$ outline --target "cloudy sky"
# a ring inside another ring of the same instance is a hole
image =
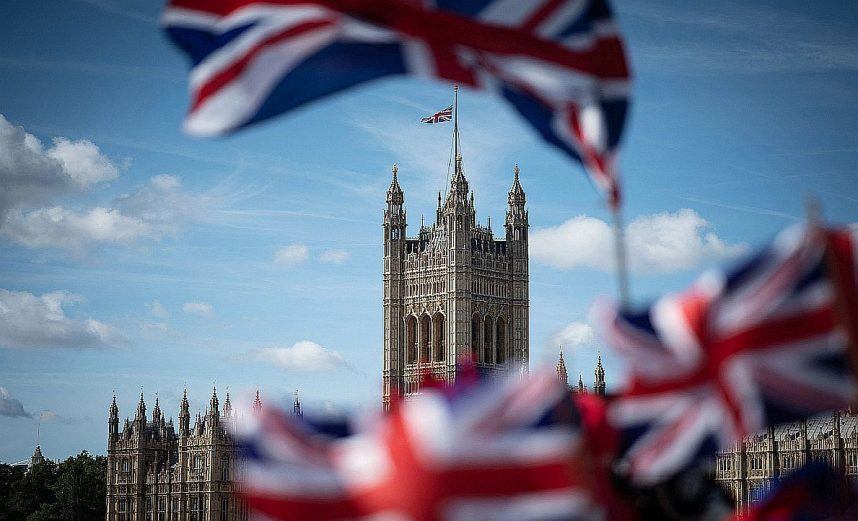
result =
[[[45,454],[56,459],[83,449],[104,453],[107,408],[114,389],[123,416],[132,414],[141,386],[150,400],[159,392],[164,410],[175,415],[183,386],[198,409],[207,403],[212,385],[236,395],[259,388],[268,400],[282,400],[299,388],[308,407],[365,407],[379,404],[381,353],[381,215],[392,162],[398,162],[413,231],[421,214],[433,215],[436,193],[444,187],[450,128],[421,126],[418,119],[449,104],[449,86],[406,79],[385,80],[306,108],[287,117],[226,139],[195,140],[179,132],[186,101],[186,64],[157,29],[158,3],[145,0],[6,0],[0,12],[0,461],[17,461],[31,455],[38,422]],[[831,221],[858,222],[858,12],[846,2],[677,2],[629,0],[616,3],[636,73],[636,97],[622,160],[628,196],[627,215],[633,297],[637,303],[688,283],[702,268],[733,260],[801,217],[804,196],[815,193]],[[531,352],[533,361],[553,363],[563,342],[571,375],[590,381],[600,343],[586,315],[596,297],[614,292],[607,212],[577,166],[546,146],[501,102],[467,90],[461,93],[461,127],[466,173],[475,191],[480,221],[502,222],[514,162],[520,163],[531,215]],[[605,351],[609,383],[616,382],[623,368]]]

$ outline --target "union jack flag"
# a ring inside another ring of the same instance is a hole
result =
[[[422,118],[421,121],[422,123],[433,124],[441,122],[446,122],[452,120],[453,114],[453,109],[452,105],[432,115]]]
[[[621,465],[638,484],[652,484],[677,473],[703,457],[769,425],[795,420],[827,410],[845,407],[855,397],[856,385],[848,338],[858,323],[858,290],[856,286],[856,237],[848,232],[807,226],[787,229],[771,245],[728,274],[713,272],[703,275],[687,292],[664,297],[640,313],[608,306],[605,313],[607,340],[626,356],[631,372],[629,388],[610,406],[609,419],[627,438]]]
[[[323,427],[311,422],[299,423],[282,411],[266,409],[246,423],[239,425],[235,437],[245,467],[238,478],[251,510],[268,518],[288,520],[391,519],[424,521],[441,520],[486,520],[589,519],[598,513],[574,464],[581,442],[579,424],[569,393],[553,378],[547,376],[525,380],[511,379],[499,385],[481,386],[453,397],[439,389],[427,389],[416,399],[397,403],[389,415],[362,419],[353,430]]]
[[[170,0],[161,19],[170,38],[188,54],[193,65],[190,76],[191,104],[184,128],[195,135],[214,135],[229,132],[272,117],[312,101],[374,79],[403,74],[440,78],[495,92],[511,103],[545,140],[585,165],[596,185],[606,191],[613,206],[620,201],[615,159],[629,104],[630,77],[622,43],[606,0]]]

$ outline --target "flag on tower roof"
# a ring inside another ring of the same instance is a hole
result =
[[[436,113],[421,119],[421,123],[433,124],[443,122],[451,121],[453,117],[453,107],[452,105]]]
[[[525,2],[518,0],[440,0],[431,3],[400,0],[169,0],[161,21],[170,38],[187,53],[192,65],[190,80],[191,102],[184,128],[194,135],[215,135],[231,132],[371,80],[400,74],[434,77],[493,92],[507,100],[544,139],[585,166],[597,186],[606,191],[613,206],[620,202],[615,157],[626,119],[630,93],[630,75],[623,44],[607,0],[560,0]]]

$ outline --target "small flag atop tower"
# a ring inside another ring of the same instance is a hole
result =
[[[453,117],[453,106],[451,105],[446,108],[436,113],[421,119],[421,123],[432,124],[444,122],[451,121]]]

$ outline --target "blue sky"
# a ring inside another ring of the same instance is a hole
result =
[[[0,213],[0,401],[0,461],[18,461],[31,454],[37,418],[41,418],[43,452],[54,459],[84,449],[103,454],[109,398],[115,388],[122,416],[131,415],[142,385],[149,401],[157,391],[168,414],[175,414],[183,386],[187,386],[194,408],[203,409],[214,384],[237,395],[259,388],[268,400],[282,400],[299,388],[309,408],[370,407],[379,404],[381,353],[381,216],[392,163],[398,162],[413,231],[421,214],[432,215],[436,193],[444,188],[450,127],[419,125],[419,118],[449,104],[450,86],[397,78],[369,85],[226,139],[197,140],[180,133],[186,102],[186,64],[157,29],[158,3],[139,0],[10,0],[0,5]],[[801,217],[804,196],[814,194],[823,201],[828,219],[845,223],[858,222],[858,11],[847,2],[671,2],[636,0],[615,3],[636,75],[635,101],[623,153],[634,301],[639,302],[685,285],[706,266],[729,261]],[[592,300],[615,291],[604,207],[578,167],[544,144],[500,101],[464,89],[460,111],[466,175],[475,191],[479,219],[501,223],[514,162],[520,163],[534,232],[531,254],[531,355],[534,362],[553,363],[562,340],[571,374],[589,381],[600,344],[586,318]],[[620,378],[621,364],[605,351],[609,386]]]

